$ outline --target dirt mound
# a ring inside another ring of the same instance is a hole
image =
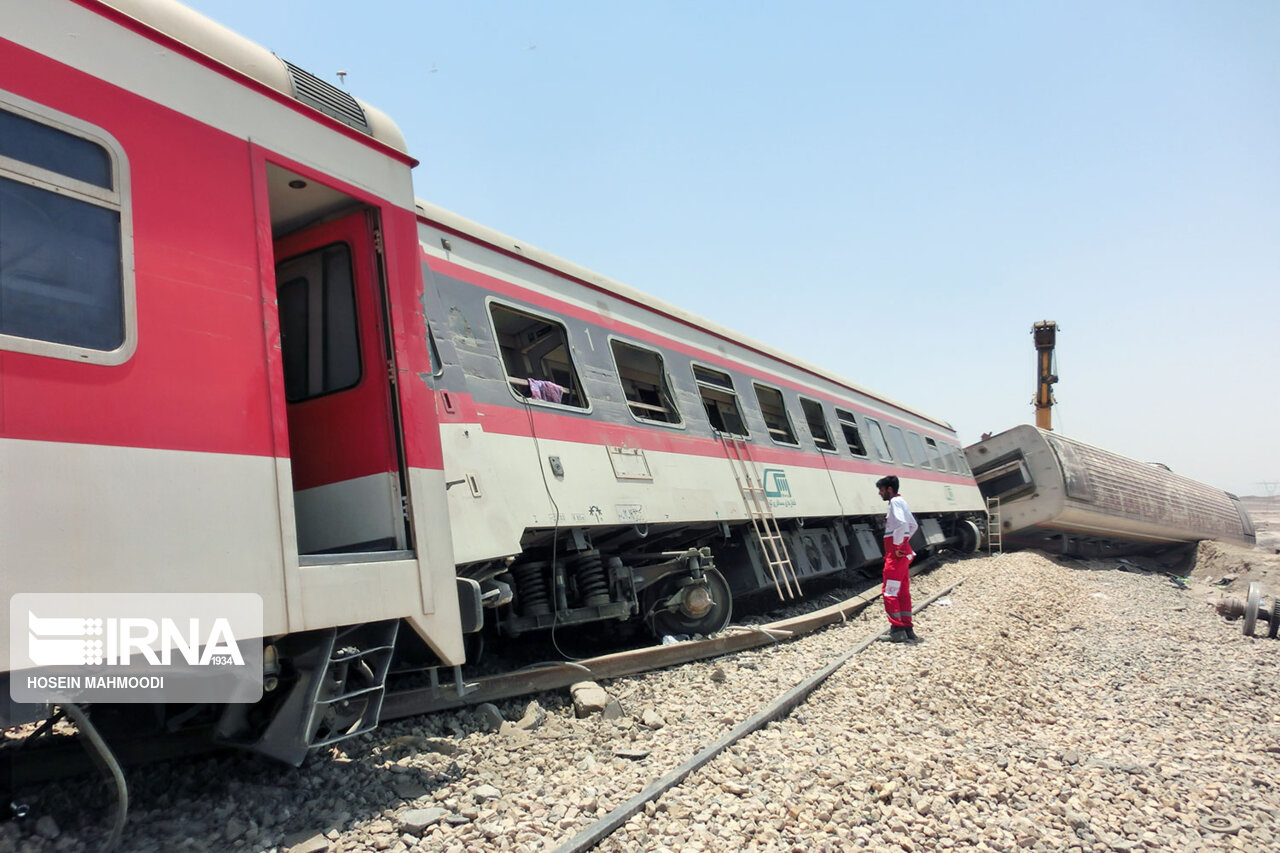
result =
[[[1235,597],[1244,601],[1251,583],[1260,582],[1263,592],[1263,598],[1269,600],[1280,593],[1280,555],[1257,548],[1253,548],[1215,541],[1206,541],[1198,544],[1186,583],[1197,596],[1213,604],[1223,597]]]

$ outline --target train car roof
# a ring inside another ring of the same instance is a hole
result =
[[[282,58],[213,20],[173,0],[96,0],[99,5],[110,8],[150,30],[159,32],[205,58],[361,132],[404,155],[408,155],[408,146],[398,126],[383,112]]]
[[[631,287],[426,201],[418,199],[416,205],[421,216],[461,235],[475,239],[505,254],[520,258],[644,308],[664,315],[747,349],[751,350],[837,385],[854,391],[954,432],[950,423],[927,414],[765,344],[754,340],[703,317],[699,316]]]

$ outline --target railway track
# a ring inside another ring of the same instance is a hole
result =
[[[871,583],[852,595],[828,606],[761,625],[731,626],[716,637],[634,649],[577,661],[548,664],[466,681],[461,693],[452,685],[410,689],[387,693],[380,718],[387,722],[560,689],[579,681],[614,679],[733,654],[798,638],[827,626],[844,622],[880,598],[880,583]],[[103,751],[76,735],[67,734],[65,725],[61,734],[37,739],[34,744],[16,744],[0,749],[0,776],[12,786],[14,808],[21,809],[21,789],[101,771],[116,800],[112,834],[118,837],[129,795],[119,768],[104,767]],[[207,730],[199,729],[163,737],[111,737],[109,749],[114,760],[128,770],[157,762],[196,758],[225,749],[210,745]],[[768,720],[741,725],[718,743],[721,750]],[[773,718],[795,707],[821,679],[802,692],[798,686],[790,706],[772,708]],[[917,577],[940,564],[931,558],[912,572]],[[680,778],[714,756],[710,752]],[[865,648],[870,638],[855,649]]]
[[[611,811],[557,849],[555,853],[581,853],[594,847],[644,808],[647,803],[656,800],[735,743],[766,725],[790,713],[807,699],[825,680],[853,657],[879,639],[884,631],[876,630],[864,637],[844,653],[809,675],[716,741],[690,757],[674,769],[650,783],[638,794]],[[933,594],[912,611],[918,613],[959,586],[959,581]]]
[[[756,626],[730,626],[717,637],[641,648],[599,656],[574,662],[553,663],[478,679],[467,683],[461,695],[455,686],[435,686],[389,693],[384,701],[382,719],[394,720],[563,688],[580,681],[616,678],[740,652],[794,638],[846,620],[878,599],[880,586],[878,581],[838,603],[807,613]],[[929,570],[937,563],[930,559],[913,572],[913,576]]]

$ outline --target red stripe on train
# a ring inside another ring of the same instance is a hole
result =
[[[535,433],[539,439],[564,441],[596,446],[624,446],[630,448],[702,457],[725,458],[725,448],[718,439],[691,435],[684,430],[604,422],[589,415],[578,415],[551,409],[537,404],[504,406],[477,405],[470,396],[448,391],[454,414],[441,414],[441,423],[478,424],[487,433],[525,437]],[[874,475],[895,474],[921,480],[972,486],[974,481],[965,476],[911,468],[897,464],[851,458],[845,455],[766,444],[756,440],[750,442],[752,455],[757,462]]]

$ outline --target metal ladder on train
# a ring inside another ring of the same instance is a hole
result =
[[[751,454],[749,443],[742,437],[723,432],[719,435],[763,553],[769,573],[781,600],[797,597],[800,593],[800,585],[785,542],[765,492],[758,466]]]
[[[1000,514],[1000,498],[990,496],[987,500],[987,548],[988,556],[995,554],[1002,554],[1002,528]]]

